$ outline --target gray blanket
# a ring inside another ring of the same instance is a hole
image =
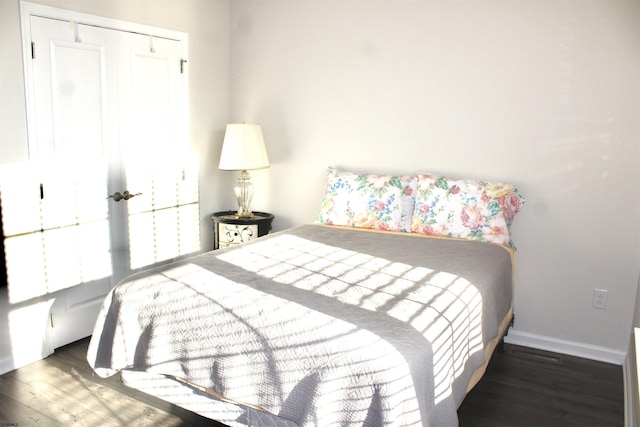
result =
[[[480,242],[434,239],[414,236],[307,225],[270,235],[241,246],[207,253],[169,266],[133,276],[123,281],[109,294],[99,315],[88,351],[88,359],[97,374],[105,377],[126,369],[176,376],[238,402],[254,405],[303,426],[453,426],[458,424],[456,410],[466,393],[472,373],[485,363],[484,345],[498,334],[498,326],[512,306],[512,277],[510,252],[499,246]]]

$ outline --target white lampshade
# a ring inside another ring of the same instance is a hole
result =
[[[269,162],[260,125],[254,124],[227,124],[219,165],[219,169],[224,170],[248,170],[265,168],[269,167]]]

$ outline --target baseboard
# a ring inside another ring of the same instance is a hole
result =
[[[13,361],[13,359],[9,357],[5,357],[7,358],[0,358],[0,375],[2,375],[15,369]]]
[[[626,352],[614,350],[604,347],[559,339],[520,331],[512,329],[505,338],[505,342],[510,344],[533,348],[563,354],[619,365],[624,365],[626,356]]]
[[[43,359],[53,352],[51,351],[50,353],[36,354],[32,354],[27,357],[23,356],[17,359],[11,356],[0,357],[0,375],[7,373]],[[3,425],[0,422],[0,427]]]
[[[7,373],[20,368],[27,365],[43,359],[46,355],[41,357],[27,360],[21,360],[19,365],[14,359],[10,357],[0,358],[0,375]]]

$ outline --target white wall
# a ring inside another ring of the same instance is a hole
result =
[[[0,0],[0,162],[20,162],[28,157],[26,117],[21,48],[20,23],[18,12],[20,7],[18,1],[12,1]]]
[[[633,0],[474,1],[358,0],[235,0],[231,2],[231,120],[261,123],[272,165],[270,169],[254,173],[258,194],[253,207],[274,212],[276,229],[313,221],[318,210],[327,164],[367,172],[430,172],[516,183],[528,201],[514,223],[514,238],[518,248],[516,282],[516,337],[532,337],[568,348],[612,352],[614,358],[623,357],[628,347],[640,262],[640,167],[640,2]],[[608,289],[608,310],[591,308],[593,288]]]
[[[253,173],[258,192],[253,209],[274,212],[276,229],[313,221],[319,206],[327,164],[365,171],[412,173],[418,170],[461,176],[512,181],[529,200],[513,224],[517,248],[516,332],[625,353],[628,347],[640,262],[640,197],[638,193],[640,150],[640,2],[633,0],[474,1],[414,0],[108,0],[35,0],[40,3],[189,33],[191,144],[202,154],[202,227],[205,246],[212,246],[207,215],[216,210],[233,208],[228,189],[234,174],[216,170],[225,122],[254,121],[262,124],[273,167]],[[0,0],[0,162],[26,159],[26,117],[25,119],[17,0]],[[609,308],[604,311],[590,308],[593,288],[609,289]]]

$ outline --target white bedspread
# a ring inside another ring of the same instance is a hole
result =
[[[457,426],[456,410],[463,398],[473,371],[485,362],[483,346],[498,334],[498,325],[511,307],[512,293],[510,253],[496,245],[361,232],[309,225],[271,235],[237,248],[213,252],[155,271],[134,276],[119,284],[107,297],[97,322],[87,356],[98,375],[107,376],[124,369],[170,375],[184,379],[236,401],[251,404],[303,426]]]

